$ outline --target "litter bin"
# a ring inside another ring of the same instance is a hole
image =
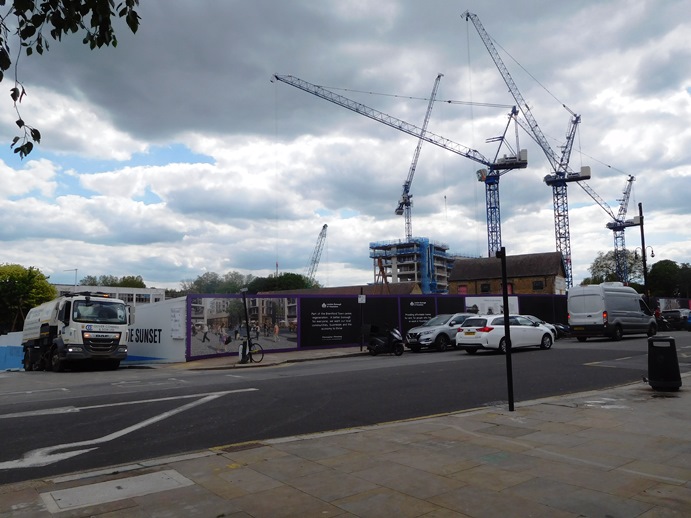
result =
[[[677,391],[681,386],[681,378],[674,337],[669,336],[648,337],[648,381],[653,390],[664,391]]]

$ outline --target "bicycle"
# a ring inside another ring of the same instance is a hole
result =
[[[249,347],[246,358],[243,362],[241,359],[241,363],[259,363],[263,360],[264,356],[264,352],[262,347],[257,343],[253,342],[251,338],[249,340]],[[247,346],[246,345],[246,341],[243,341],[243,347]]]

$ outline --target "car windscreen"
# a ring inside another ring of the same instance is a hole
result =
[[[466,328],[471,327],[475,327],[479,328],[484,327],[486,326],[487,320],[483,318],[479,318],[474,317],[466,319],[462,326]]]
[[[452,315],[450,314],[441,314],[434,317],[422,325],[425,327],[427,327],[443,325],[449,320]]]

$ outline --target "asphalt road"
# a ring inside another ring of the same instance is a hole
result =
[[[482,352],[472,356],[457,351],[406,353],[402,356],[353,357],[241,370],[195,371],[164,369],[124,369],[102,372],[0,372],[0,423],[3,439],[0,443],[0,484],[52,476],[237,443],[406,419],[491,405],[508,405],[507,370],[505,356]],[[645,338],[626,338],[620,342],[559,340],[549,352],[534,349],[516,351],[512,354],[514,398],[516,402],[640,381],[647,373],[648,346]],[[691,371],[691,333],[675,332],[681,372]]]

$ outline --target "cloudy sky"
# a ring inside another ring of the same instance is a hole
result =
[[[542,130],[558,153],[566,134],[571,110],[583,117],[571,157],[571,168],[592,167],[590,186],[617,213],[628,175],[636,176],[627,215],[633,217],[643,203],[647,245],[652,246],[657,259],[691,262],[691,53],[688,2],[680,0],[487,1],[321,0],[161,0],[142,2],[140,31],[133,36],[118,22],[119,46],[90,52],[79,37],[67,37],[44,54],[21,59],[19,73],[28,93],[21,105],[22,118],[42,132],[42,144],[23,161],[8,148],[17,128],[9,95],[0,108],[0,240],[0,262],[39,267],[53,282],[72,283],[75,275],[141,275],[148,286],[173,288],[204,273],[237,271],[263,277],[278,271],[305,273],[323,224],[328,224],[327,238],[316,277],[325,287],[373,282],[369,242],[404,239],[404,218],[394,214],[417,142],[413,137],[270,78],[273,74],[297,76],[420,127],[436,75],[444,73],[437,96],[434,106],[428,130],[492,158],[498,146],[485,140],[503,134],[513,99],[472,24],[461,16],[466,9],[479,16]],[[475,257],[487,256],[485,188],[476,178],[478,163],[427,143],[422,148],[413,184],[412,234],[449,245],[449,251]],[[552,193],[542,180],[550,170],[542,150],[521,130],[519,147],[528,149],[529,167],[503,175],[500,185],[502,242],[509,254],[555,251]],[[597,253],[613,250],[613,233],[604,227],[611,218],[575,183],[568,190],[574,284],[581,282]],[[640,247],[640,232],[636,226],[626,233],[627,248]]]

